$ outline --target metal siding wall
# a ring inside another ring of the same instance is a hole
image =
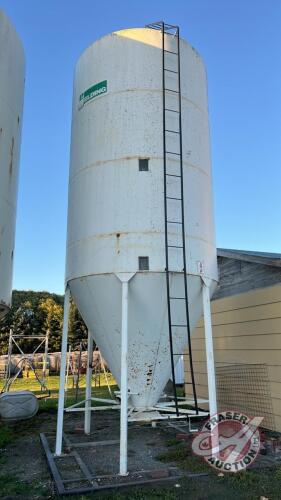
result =
[[[221,299],[213,300],[212,305],[212,312],[215,358],[217,367],[229,364],[266,364],[268,368],[269,388],[275,422],[275,430],[281,431],[281,284],[266,288],[260,289]],[[208,397],[204,339],[204,331],[203,320],[201,319],[192,339],[194,358],[194,365],[199,397]],[[189,366],[185,355],[185,381],[190,382]],[[187,394],[190,386],[186,384]]]

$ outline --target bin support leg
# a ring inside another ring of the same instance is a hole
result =
[[[93,351],[93,337],[90,331],[88,329],[88,351],[87,362],[86,385],[86,394],[85,411],[84,430],[85,434],[90,434],[91,426],[91,395],[92,373]]]
[[[204,318],[205,340],[205,344],[207,364],[208,387],[209,399],[209,406],[210,416],[211,416],[217,413],[216,381],[215,372],[215,367],[213,345],[212,327],[211,318],[210,294],[209,287],[209,283],[207,279],[203,279],[203,306]]]
[[[62,336],[61,355],[60,378],[59,396],[58,407],[57,423],[56,438],[56,443],[55,454],[59,456],[62,452],[62,442],[63,426],[64,408],[64,404],[65,376],[66,366],[67,350],[68,328],[69,319],[70,291],[68,287],[67,287],[65,292],[64,305],[63,329]]]
[[[121,357],[121,405],[120,428],[120,475],[127,475],[127,443],[128,423],[127,419],[128,409],[128,368],[127,364],[128,342],[128,282],[122,282],[122,324]]]
[[[122,315],[121,338],[121,386],[120,390],[121,394],[120,427],[120,475],[124,476],[128,474],[127,469],[127,457],[128,435],[128,300],[129,288],[128,283],[135,273],[119,273],[115,276],[122,282]]]

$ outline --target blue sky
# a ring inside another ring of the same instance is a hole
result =
[[[150,0],[135,1],[49,0],[0,0],[0,6],[12,20],[24,44],[27,65],[17,224],[14,288],[63,292],[64,273],[72,88],[72,81],[74,64],[83,50],[97,38],[117,29],[142,26],[157,19],[180,25],[182,35],[202,54],[207,68],[211,134],[217,244],[221,247],[276,252],[281,252],[281,97],[281,4],[280,0]]]

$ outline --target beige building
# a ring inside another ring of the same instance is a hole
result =
[[[263,426],[281,432],[281,255],[218,249],[218,261],[220,276],[220,283],[212,301],[212,317],[218,400],[219,409],[236,409],[252,415],[264,416]],[[202,318],[192,338],[192,349],[197,392],[197,397],[208,397],[204,332],[204,323]],[[190,378],[188,356],[185,355],[185,382],[186,394],[190,394]]]

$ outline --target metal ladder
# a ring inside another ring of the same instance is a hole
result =
[[[165,234],[166,280],[170,351],[173,387],[176,415],[180,413],[176,389],[174,356],[183,354],[174,352],[174,328],[185,328],[187,333],[189,359],[192,389],[196,413],[198,413],[198,407],[194,372],[192,354],[187,281],[186,249],[185,234],[184,201],[183,166],[182,127],[181,92],[180,63],[180,44],[179,27],[167,24],[162,21],[146,25],[147,28],[160,30],[162,34],[162,77],[163,99],[163,147],[164,169],[164,200]],[[183,284],[183,294],[179,298],[171,293],[171,279],[172,273],[180,273]],[[183,301],[185,322],[179,325],[173,322],[173,310],[177,301]],[[169,237],[169,229],[176,226],[179,228],[176,244],[171,244]],[[181,254],[176,256],[177,268],[172,270],[170,264],[175,251]],[[178,214],[176,219],[172,215],[171,201],[174,205],[174,209]],[[170,192],[171,187],[175,187],[177,185],[176,194]],[[167,47],[167,41],[171,42],[169,46],[170,51]],[[173,148],[168,144],[172,142]],[[167,84],[169,78],[171,83]]]

